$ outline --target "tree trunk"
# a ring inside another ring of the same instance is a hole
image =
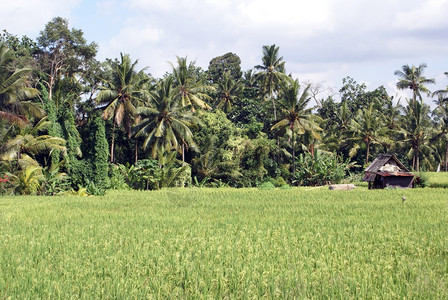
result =
[[[295,179],[295,143],[294,128],[292,131],[292,156],[293,164],[292,162],[293,172],[293,176]]]
[[[138,160],[138,141],[139,140],[135,139],[135,145],[134,154],[135,160],[135,164],[137,164]]]
[[[366,159],[366,165],[368,165],[369,158],[370,146],[370,141],[369,139],[366,143],[367,150]]]
[[[182,145],[182,162],[185,162],[185,146],[183,142]]]
[[[419,146],[417,143],[415,154],[414,154],[416,157],[416,171],[419,172]]]
[[[111,142],[111,155],[110,153],[111,157],[110,162],[113,163],[114,161],[114,144],[115,138],[114,133],[115,135],[115,129],[116,125],[114,121],[113,123],[112,135]]]
[[[275,122],[277,119],[276,109],[275,100],[273,96],[272,95],[271,97],[273,106],[274,120]]]
[[[448,140],[447,138],[446,145],[445,160],[445,171],[448,172]]]

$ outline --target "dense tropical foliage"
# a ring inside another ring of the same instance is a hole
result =
[[[119,59],[96,60],[97,45],[86,41],[81,30],[69,28],[67,19],[54,18],[45,27],[35,41],[25,36],[20,38],[5,31],[0,35],[0,163],[1,193],[50,194],[73,190],[99,194],[108,189],[154,189],[171,186],[254,186],[270,181],[277,185],[291,184],[314,185],[340,181],[344,177],[361,171],[377,154],[386,152],[395,154],[414,171],[447,170],[448,142],[448,89],[430,92],[430,85],[436,81],[423,75],[427,64],[404,65],[397,72],[397,88],[409,92],[409,99],[395,99],[381,86],[373,90],[349,77],[343,78],[338,95],[319,98],[319,84],[301,82],[287,73],[287,64],[280,55],[280,46],[266,45],[262,47],[260,64],[242,72],[240,58],[232,52],[211,59],[208,70],[204,70],[185,57],[178,57],[171,70],[161,78],[155,78],[127,54],[119,53]],[[422,100],[425,94],[434,99],[434,109]]]

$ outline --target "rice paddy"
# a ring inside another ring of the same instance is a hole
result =
[[[183,188],[147,192],[129,191],[108,192],[105,197],[0,197],[0,299],[93,299],[228,298],[257,299],[261,298],[372,299],[448,299],[448,198],[446,189],[378,190],[329,191],[324,188],[295,188],[288,190],[263,191],[255,189],[205,189]]]

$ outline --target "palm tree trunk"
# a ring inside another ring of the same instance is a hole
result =
[[[447,138],[446,145],[445,160],[445,172],[448,172],[448,140]]]
[[[416,157],[416,171],[419,172],[419,146],[417,143],[415,154],[414,154]]]
[[[369,139],[366,143],[367,150],[366,157],[366,165],[368,165],[369,158],[370,146],[370,141]]]
[[[134,154],[135,160],[135,164],[137,164],[138,160],[138,141],[139,140],[135,139],[135,145]]]
[[[111,160],[110,160],[112,164],[114,161],[114,149],[115,135],[114,137],[115,133],[115,129],[116,125],[114,121],[113,123],[113,126],[111,142],[111,152],[110,157],[111,155]]]
[[[292,130],[292,156],[293,164],[292,162],[293,172],[293,176],[295,179],[295,143],[294,130]]]
[[[277,117],[276,110],[275,100],[271,92],[270,97],[273,105],[274,121],[274,122],[277,121]],[[279,154],[280,148],[279,142],[279,138],[277,135],[277,162],[279,165],[280,161],[280,152]]]
[[[273,105],[274,121],[277,121],[277,117],[276,110],[275,100],[273,96],[271,96],[272,103]]]
[[[185,146],[183,142],[182,147],[182,162],[185,162]]]
[[[310,148],[310,152],[313,159],[315,155],[315,147],[314,143],[311,143]]]

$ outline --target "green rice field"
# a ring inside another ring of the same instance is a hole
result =
[[[155,191],[112,191],[101,197],[0,197],[0,299],[269,299],[448,299],[448,189],[439,188],[396,190],[369,190],[360,187],[352,191],[330,191],[326,188],[297,188],[265,191],[256,189],[211,189],[186,188]]]

